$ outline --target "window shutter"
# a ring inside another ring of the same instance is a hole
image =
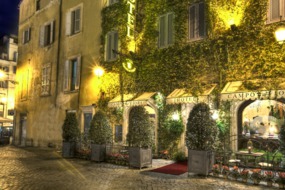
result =
[[[40,42],[40,46],[43,47],[44,46],[45,34],[45,26],[41,26],[40,29],[40,40],[39,38]]]
[[[65,63],[64,70],[64,86],[63,87],[64,91],[68,91],[69,89],[69,62],[68,59]]]
[[[81,67],[81,57],[79,57],[77,58],[76,73],[76,82],[75,89],[78,90],[80,86],[80,81]]]
[[[28,37],[27,41],[30,41],[31,39],[31,27],[29,27],[28,32]]]
[[[22,44],[25,44],[25,29],[22,34]]]
[[[109,61],[111,59],[112,53],[112,44],[111,46],[112,42],[112,35],[109,33],[108,32],[106,39],[106,61]]]
[[[66,35],[71,35],[71,12],[67,12],[66,17],[66,26],[65,31],[66,29]]]
[[[166,20],[165,16],[161,16],[159,20],[159,47],[161,47],[165,46],[165,26],[166,28],[165,23],[165,18]]]
[[[50,36],[50,43],[49,41],[50,44],[53,43],[54,39],[55,23],[55,21],[52,21],[51,23]]]
[[[205,14],[204,7],[204,3],[200,3],[199,6],[199,37],[204,37],[205,35]]]
[[[113,44],[111,52],[112,54],[112,59],[116,59],[117,58],[117,54],[112,51],[113,49],[117,51],[118,51],[118,33],[116,32],[113,33],[113,38],[111,39],[113,39],[112,43],[113,41],[112,45]]]
[[[279,20],[280,18],[280,0],[271,0],[271,20]]]
[[[77,10],[76,8],[74,15],[75,13],[74,18],[74,30],[75,32],[79,32],[80,30],[81,16],[81,10],[79,7]]]
[[[195,38],[195,13],[196,15],[195,10],[195,6],[191,6],[189,10],[189,38],[191,39]]]
[[[174,25],[173,26],[174,19],[174,15],[175,14],[172,13],[168,14],[168,33],[167,31],[168,35],[168,44],[173,44],[174,42],[174,37],[173,39],[174,35],[174,27],[173,29]]]

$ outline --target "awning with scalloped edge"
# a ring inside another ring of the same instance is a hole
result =
[[[204,89],[203,93],[202,93],[198,96],[194,96],[190,93],[187,93],[185,89],[175,89],[172,93],[167,96],[166,100],[166,104],[182,104],[193,103],[204,102],[208,102],[210,98],[210,96],[212,92],[216,86],[216,84],[214,84]]]
[[[157,93],[155,92],[145,92],[138,96],[136,96],[133,94],[124,94],[123,97],[123,103],[125,107],[141,106],[145,106],[146,105],[150,102],[151,102],[155,101],[151,98]],[[113,99],[109,101],[108,106],[109,107],[122,107],[122,99],[120,94]]]

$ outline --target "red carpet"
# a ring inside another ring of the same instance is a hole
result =
[[[149,171],[154,172],[169,174],[176,175],[180,175],[188,171],[187,166],[187,161],[185,161],[183,162],[174,163],[169,165],[168,165],[158,168],[151,170]]]

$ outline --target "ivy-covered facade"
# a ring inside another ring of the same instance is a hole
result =
[[[230,148],[235,150],[241,148],[237,140],[243,134],[248,133],[243,131],[243,123],[260,115],[246,117],[242,114],[244,109],[255,101],[264,100],[270,101],[266,107],[273,105],[283,106],[284,99],[283,90],[284,57],[283,48],[275,39],[274,32],[285,23],[283,15],[285,8],[283,0],[278,1],[262,0],[257,1],[233,0],[227,1],[215,0],[193,1],[177,0],[141,0],[131,1],[120,0],[102,10],[102,40],[101,63],[108,71],[116,71],[122,75],[120,89],[118,93],[122,94],[150,92],[159,92],[166,97],[177,89],[183,89],[188,96],[198,97],[195,101],[179,101],[175,103],[181,105],[179,111],[185,124],[188,114],[205,90],[215,85],[215,87],[208,96],[211,101],[207,100],[213,110],[219,110],[220,114],[219,123],[226,125],[231,144]],[[117,31],[117,45],[114,50],[115,59],[106,59],[106,45],[110,42],[107,36],[110,31]],[[130,72],[126,69],[119,70],[131,60],[136,72]],[[163,124],[160,118],[158,125],[162,128]],[[267,95],[274,93],[280,95],[274,96]],[[130,22],[132,31],[130,36]],[[281,129],[279,125],[275,130]],[[222,105],[226,103],[231,106]],[[182,136],[181,140],[184,144]]]

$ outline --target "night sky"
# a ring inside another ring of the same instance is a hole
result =
[[[0,0],[0,36],[2,36],[4,34],[17,34],[18,32],[18,21],[19,11],[18,7],[20,0]]]

